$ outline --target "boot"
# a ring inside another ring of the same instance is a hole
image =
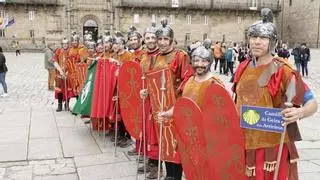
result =
[[[144,172],[144,166],[140,167],[138,169],[138,174],[143,174]],[[152,172],[151,171],[153,167],[152,167],[148,165],[146,167],[146,173]]]
[[[56,112],[61,112],[62,110],[62,105],[63,97],[62,93],[58,93],[58,109],[57,107]]]
[[[70,111],[69,104],[69,99],[65,102],[64,107],[65,111]]]
[[[158,167],[156,166],[157,167],[153,167],[147,177],[147,179],[157,179],[158,175]],[[161,178],[163,175],[163,171],[161,168],[160,173]],[[170,179],[168,180],[173,180],[171,179]],[[170,178],[169,176],[168,178]]]
[[[56,112],[61,112],[62,110],[62,103],[58,103],[58,109],[57,107]]]

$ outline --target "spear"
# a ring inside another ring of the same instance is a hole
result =
[[[277,180],[278,179],[278,175],[279,171],[280,163],[282,155],[283,146],[286,132],[287,128],[287,124],[284,124],[284,130],[281,136],[278,153],[277,158],[276,167],[274,175],[273,180]],[[287,100],[284,104],[286,108],[290,108],[293,107],[292,100],[296,94],[295,84],[294,79],[291,79],[291,80],[288,86],[285,95],[286,93]]]
[[[160,87],[161,93],[161,97],[160,112],[163,112],[164,110],[164,98],[166,89],[165,86],[166,81],[165,76],[165,71],[163,68],[162,72],[161,81],[161,89]],[[160,180],[160,176],[161,162],[162,143],[163,124],[162,119],[160,122],[160,131],[159,135],[160,133],[159,142],[159,153],[158,160],[159,158],[158,165],[158,172],[157,179]]]
[[[69,107],[68,96],[67,92],[68,94],[67,83],[67,74],[65,74],[64,78],[63,76],[64,83],[65,89],[64,87],[65,91],[65,106],[66,104],[65,110],[68,111],[69,111]]]
[[[146,127],[145,106],[145,100],[146,99],[142,98],[142,112],[143,130],[142,134],[143,138],[143,155],[144,153],[143,162],[144,172],[145,180],[146,178]],[[138,157],[137,162],[138,160],[137,166],[137,170],[136,179],[138,179],[138,173],[140,157],[142,145],[141,137],[141,133],[140,131],[139,137],[140,141],[139,144],[138,153]],[[145,89],[145,77],[144,75],[141,77],[142,81],[142,89]]]
[[[116,105],[115,103],[116,108],[115,117],[116,115],[115,122],[115,146],[114,144],[115,148],[114,151],[115,157],[119,156],[117,154],[117,146],[118,130],[118,120],[119,104],[119,84],[118,86],[119,81],[117,81],[116,94],[117,99],[116,100]],[[119,73],[120,66],[119,62],[118,64],[117,62],[117,70]],[[118,76],[117,80],[119,78]]]

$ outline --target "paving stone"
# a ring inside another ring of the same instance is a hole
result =
[[[67,164],[53,164],[55,165],[51,165],[50,168],[52,172],[50,173],[53,175],[59,175],[66,174],[75,173],[76,171],[77,170],[73,167],[68,167]]]
[[[298,149],[320,149],[320,140],[318,141],[299,141],[295,143]]]
[[[38,160],[34,161],[29,161],[29,165],[48,165],[55,164],[55,160]]]
[[[0,168],[0,178],[1,180],[4,176],[6,172],[6,169],[4,168]]]
[[[318,165],[310,161],[298,161],[298,168],[299,166],[298,172],[301,173],[319,173],[320,171],[320,165]]]
[[[16,126],[18,127],[14,127],[0,128],[0,143],[26,143],[28,139],[28,128],[23,126]]]
[[[0,143],[0,162],[11,161],[19,161],[26,160],[27,158],[27,144],[26,142],[24,143]]]
[[[299,154],[300,158],[300,160],[320,160],[320,149],[298,149]]]
[[[32,166],[19,166],[15,167],[12,167],[7,170],[8,174],[7,175],[8,178],[11,178],[15,180],[32,180]]]
[[[114,163],[119,162],[124,162],[128,161],[128,160],[124,154],[125,153],[118,153],[118,157],[115,157],[113,153],[105,153],[101,154],[98,154],[86,156],[76,156],[75,159],[75,163],[77,168],[81,167],[97,165]]]
[[[48,138],[59,138],[58,130],[56,124],[53,120],[49,121],[44,121],[40,122],[34,121],[34,117],[32,117],[32,120],[30,132],[30,139]]]
[[[97,154],[101,153],[101,152],[98,146],[95,142],[90,133],[86,127],[81,127],[83,128],[59,128],[59,131],[61,139],[64,156],[65,157],[71,157],[83,155]]]
[[[108,179],[120,178],[130,176],[135,176],[136,174],[136,163],[134,162],[120,162],[122,163],[117,163],[100,165],[78,168],[78,172],[80,180],[95,180]]]
[[[319,180],[320,174],[320,173],[299,173],[299,180]]]
[[[51,139],[45,138],[47,139],[30,139],[29,144],[29,150],[28,159],[32,160],[37,159],[51,159],[56,158],[63,157],[62,151],[59,139]]]
[[[24,166],[28,165],[28,162],[26,161],[19,161],[15,162],[8,162],[0,163],[0,168],[6,168],[14,166]]]
[[[78,180],[78,178],[77,174],[73,173],[73,174],[58,175],[44,176],[38,176],[34,177],[34,180]]]
[[[33,173],[37,176],[43,175],[47,175],[51,173],[51,169],[50,169],[49,165],[34,165],[33,168]]]
[[[30,122],[30,116],[29,112],[15,112],[12,114],[11,114],[4,112],[4,113],[0,115],[0,127],[4,127],[8,128],[13,127],[20,127],[20,126],[24,127],[28,127]],[[29,108],[25,108],[28,109],[29,111]]]

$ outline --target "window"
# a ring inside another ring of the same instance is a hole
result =
[[[134,22],[135,24],[139,24],[139,14],[134,14]]]
[[[208,34],[206,33],[204,33],[203,36],[203,40],[207,39],[208,38]]]
[[[5,29],[0,29],[0,37],[5,37]]]
[[[204,17],[204,25],[208,25],[208,16],[206,14]]]
[[[34,20],[34,17],[35,11],[30,10],[28,13],[29,17],[29,20],[32,21]]]
[[[107,24],[111,24],[111,17],[109,16],[106,17]]]
[[[35,35],[34,30],[30,30],[29,33],[30,31],[30,38],[34,38],[34,33]]]
[[[242,20],[242,19],[239,15],[237,18],[237,23],[240,24],[241,24]]]
[[[187,24],[191,24],[191,15],[187,15],[186,18]]]
[[[191,40],[190,35],[191,37],[190,33],[186,33],[185,36],[185,45],[189,45],[190,43],[190,38]]]
[[[252,7],[257,7],[257,5],[256,0],[252,0]]]
[[[291,8],[292,4],[292,0],[289,0],[289,5]]]
[[[6,16],[5,10],[0,10],[0,18],[5,18]]]
[[[175,16],[174,15],[170,15],[170,24],[174,24],[175,22]]]
[[[179,7],[179,0],[172,0],[172,7],[175,8]]]
[[[154,23],[156,23],[156,15],[154,14],[152,14],[151,18],[151,22]]]

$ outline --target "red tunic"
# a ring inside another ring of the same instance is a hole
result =
[[[193,72],[189,63],[189,59],[188,55],[184,52],[177,49],[173,49],[172,51],[165,54],[158,54],[150,63],[150,70],[154,71],[159,70],[166,68],[170,70],[171,80],[173,84],[173,88],[175,96],[177,97],[181,95],[182,89],[185,83],[192,76]],[[162,153],[161,160],[168,161],[168,162],[181,163],[180,158],[176,148],[176,141],[173,128],[174,119],[164,123],[164,128],[162,138]],[[153,99],[152,110],[153,117],[157,117],[160,105],[158,104],[156,99]],[[159,138],[159,127],[160,127],[158,122],[154,121],[155,130],[157,134],[157,138]],[[167,90],[166,95],[168,98],[165,99],[170,99],[171,94]],[[152,97],[156,97],[160,98],[161,95],[159,93],[156,95],[152,95]],[[150,93],[151,91],[158,92],[154,89],[150,89]]]
[[[73,89],[72,91],[71,85],[72,83],[69,75],[65,81],[62,77],[58,71],[57,69],[56,72],[57,76],[56,74],[55,85],[56,83],[55,92],[55,98],[58,99],[58,94],[61,93],[63,94],[63,99],[64,101],[67,97],[68,99],[74,96]],[[62,48],[58,48],[55,52],[54,54],[53,61],[58,63],[61,68],[64,72],[68,72],[69,70],[67,64],[67,56],[68,50],[66,50]],[[65,88],[65,84],[66,86],[68,88]]]

